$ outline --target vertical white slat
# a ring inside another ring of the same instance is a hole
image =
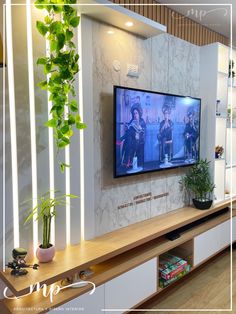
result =
[[[71,216],[70,205],[71,207],[70,197],[66,197],[66,244],[69,245],[70,245],[71,240],[70,227],[71,220]],[[70,191],[70,169],[71,168],[67,167],[65,169],[65,192],[68,196],[71,192]],[[68,165],[70,165],[70,145],[69,145],[65,147],[65,163]],[[69,117],[68,116],[68,109],[69,108],[65,107],[65,118]]]
[[[78,130],[75,130],[75,135],[71,138],[70,149],[70,163],[71,167],[70,176],[70,193],[74,195],[78,196],[78,198],[70,200],[70,239],[71,245],[74,245],[80,243],[81,237],[81,228],[80,205],[80,199],[81,195],[80,188],[80,148],[80,135]],[[81,105],[79,99],[80,92],[79,87],[79,80],[78,82],[79,73],[76,78],[75,84],[75,88],[79,105]],[[77,52],[80,45],[77,40],[78,38],[78,30],[76,30],[74,38],[77,50]]]
[[[3,128],[2,147],[3,151],[2,178],[2,206],[2,227],[0,230],[0,242],[1,251],[0,258],[2,263],[3,271],[5,271],[5,265],[7,261],[11,259],[11,251],[14,246],[13,225],[13,215],[12,186],[13,188],[12,179],[11,150],[10,139],[10,130],[9,97],[8,78],[6,68],[3,68],[0,72],[2,71],[2,75],[0,75],[0,85],[3,89],[0,88],[0,96],[3,100],[1,105],[2,107],[2,118]],[[4,4],[3,9],[3,63],[6,64],[6,49],[5,51],[6,43],[6,26],[5,22],[6,12],[6,7]],[[1,286],[0,290],[5,286]]]
[[[2,167],[2,233],[0,233],[0,239],[2,239],[2,244],[1,257],[2,263],[1,268],[2,266],[3,271],[5,271],[6,259],[6,254],[5,250],[6,242],[5,234],[6,230],[5,226],[6,220],[6,188],[6,151],[5,147],[6,139],[6,102],[5,97],[6,97],[5,93],[6,85],[5,83],[6,79],[5,65],[6,63],[5,46],[6,36],[5,31],[6,33],[5,26],[5,4],[3,7],[3,71],[0,79],[0,83],[2,78],[2,82],[1,86],[3,87],[2,92],[2,130],[3,134],[2,139],[2,157],[3,155],[2,162],[3,162]]]
[[[92,69],[92,22],[82,14],[78,35],[78,40],[80,49],[79,53],[80,57],[79,88],[79,94],[80,114],[82,119],[87,125],[87,129],[80,131],[80,183],[81,191],[80,195],[81,203],[81,240],[85,240],[93,238],[95,234],[95,219],[94,196],[94,154],[93,150],[94,144],[93,145],[94,137],[93,114],[93,100],[91,90],[93,90]],[[86,82],[86,85],[81,83]]]
[[[49,154],[49,183],[50,197],[52,200],[55,196],[55,186],[54,167],[54,141],[53,130],[52,128],[48,128],[48,134]],[[53,218],[51,222],[51,243],[55,245],[55,218]],[[52,117],[52,116],[50,112],[52,107],[52,102],[49,100],[50,96],[50,92],[48,92],[48,117],[49,121]],[[46,40],[46,55],[49,56],[50,54],[50,46],[49,41]],[[47,75],[47,80],[51,79],[50,78],[50,74]]]
[[[19,246],[19,212],[18,189],[18,175],[17,154],[17,150],[16,127],[15,102],[15,94],[14,71],[13,54],[12,31],[12,17],[11,4],[11,0],[6,0],[6,30],[7,38],[6,36],[7,52],[7,59],[8,77],[9,91],[10,89],[9,97],[10,119],[11,150],[12,174],[12,188],[13,210],[13,216],[14,222],[13,220],[14,230],[13,229],[14,236],[14,246],[17,247]]]
[[[66,245],[70,245],[71,239],[70,229],[71,221],[71,210],[70,212],[71,206],[71,201],[70,197],[67,196],[65,199],[66,201],[65,209],[66,213],[66,227],[65,225],[66,231]],[[70,193],[70,167],[65,167],[65,194],[69,195]],[[66,165],[70,165],[70,145],[67,145],[65,148],[65,163]],[[68,119],[68,114],[69,112],[68,107],[65,106],[64,109],[64,118],[67,119]],[[66,50],[64,46],[63,51],[65,51]],[[69,101],[68,97],[67,100],[68,101]]]
[[[31,5],[31,1],[27,0],[26,8],[27,20],[27,38],[28,60],[28,69],[29,91],[29,97],[30,115],[31,149],[31,156],[32,190],[32,206],[34,209],[37,204],[37,162],[36,139],[35,115],[35,104],[34,83],[34,79],[33,58],[32,35],[32,26]],[[37,212],[35,212],[33,223],[33,252],[35,252],[37,248],[38,244],[38,221],[36,220]]]
[[[66,207],[65,205],[61,206],[56,206],[55,228],[55,241],[56,249],[60,250],[65,248],[66,246]],[[65,184],[65,173],[61,173],[60,168],[57,161],[60,160],[61,162],[65,162],[65,153],[64,149],[60,149],[56,155],[55,158],[54,172],[55,178],[55,190],[61,191],[60,192],[60,194],[65,194],[66,187]],[[54,148],[56,153],[57,148],[55,144]]]

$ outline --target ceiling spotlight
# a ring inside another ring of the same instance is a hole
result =
[[[131,27],[135,24],[133,22],[129,21],[128,20],[125,24],[125,26],[130,27]]]
[[[115,33],[113,32],[115,31],[109,30],[108,29],[107,34],[111,35]]]

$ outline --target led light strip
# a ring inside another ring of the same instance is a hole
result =
[[[19,211],[18,188],[18,174],[17,153],[17,149],[16,126],[15,103],[15,97],[14,74],[13,54],[12,33],[12,19],[11,4],[11,0],[6,0],[6,34],[7,32],[6,41],[7,46],[8,74],[8,82],[9,98],[10,120],[10,126],[11,148],[12,175],[12,189],[13,211],[13,227],[14,247],[19,247]]]
[[[53,128],[48,128],[49,149],[49,180],[50,198],[54,199],[53,198],[55,197],[55,193],[54,170],[54,143]],[[51,222],[51,243],[55,245],[55,221],[54,216]],[[52,107],[52,102],[49,100],[50,96],[50,92],[48,92],[48,119],[49,119],[53,118],[50,112]],[[50,45],[48,40],[46,40],[46,55],[50,57]],[[51,75],[49,73],[47,76],[47,80],[49,80]]]
[[[5,111],[6,107],[5,94],[5,86],[6,88],[5,82],[6,78],[5,73],[6,69],[5,65],[6,65],[5,44],[6,39],[5,18],[5,10],[6,8],[4,3],[3,8],[3,129],[2,127],[3,133],[3,147],[2,145],[3,153],[3,165],[2,172],[3,170],[2,185],[2,199],[3,211],[2,216],[3,214],[2,229],[3,245],[2,258],[3,262],[2,263],[2,268],[5,273],[6,267],[6,252],[5,248],[6,244],[6,240],[5,236],[6,230],[5,226],[6,220],[5,216],[6,206],[6,186],[5,188],[6,180],[6,155],[5,144],[6,132],[6,128],[5,115],[6,117]]]
[[[71,231],[71,208],[70,210],[71,204],[70,197],[66,197],[66,245],[70,245],[71,241]],[[68,196],[70,193],[70,169],[69,167],[65,167],[65,191]],[[65,163],[68,165],[70,165],[70,145],[67,145],[65,148]],[[67,106],[64,106],[64,118],[67,119],[68,119],[68,115],[69,111]],[[66,51],[65,47],[64,46],[63,51]],[[68,102],[68,97],[67,100]]]
[[[27,0],[26,6],[27,24],[27,37],[28,59],[28,70],[29,90],[29,94],[30,116],[30,121],[31,143],[31,153],[32,187],[32,206],[34,209],[37,204],[37,157],[36,138],[36,134],[35,111],[35,105],[34,82],[34,77],[33,58],[32,35],[32,30],[31,5],[30,0]],[[38,221],[36,220],[37,212],[35,212],[33,222],[33,252],[35,253],[38,246]]]
[[[233,153],[232,149],[233,141],[232,142],[233,136],[233,132],[232,125],[233,119],[232,121],[233,111],[233,106],[232,102],[233,98],[232,93],[232,87],[233,83],[232,76],[231,74],[230,83],[230,100],[231,108],[230,127],[231,125],[230,144],[231,148],[230,153],[230,163],[231,167],[230,174],[230,185],[231,203],[230,210],[231,208],[230,217],[230,240],[231,244],[230,249],[230,297],[230,309],[232,312],[233,306],[233,246],[232,248],[233,242],[233,219],[232,214],[233,204],[232,200],[233,196],[233,178],[232,167]],[[233,21],[232,2],[230,5],[230,60],[234,60],[232,58],[232,54],[233,28],[232,30]]]
[[[70,222],[71,218],[70,205],[71,205],[70,201],[70,197],[66,197],[66,244],[69,245],[71,241],[70,232]],[[70,169],[71,168],[67,167],[65,169],[65,178],[66,190],[66,194],[70,195]],[[65,147],[65,163],[69,165],[70,163],[70,149],[69,145]],[[65,118],[69,117],[68,116],[68,107],[65,107]]]
[[[81,220],[81,239],[83,242],[85,235],[85,212],[84,195],[85,191],[84,184],[85,186],[84,175],[84,133],[81,129],[79,134],[80,140],[80,200]],[[79,61],[79,69],[80,67],[79,76],[79,112],[82,122],[83,120],[83,114],[84,116],[83,109],[83,95],[82,74],[82,70],[83,72],[82,65],[82,49],[80,44],[78,50],[80,56]],[[81,20],[79,25],[78,32],[78,43],[82,42],[82,33]]]

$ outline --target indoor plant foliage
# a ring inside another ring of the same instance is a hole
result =
[[[212,193],[215,187],[215,186],[212,182],[209,171],[209,166],[210,162],[209,162],[205,159],[206,160],[201,159],[194,165],[191,168],[186,174],[180,181],[181,186],[184,188],[188,191],[194,196],[193,200],[194,206],[201,209],[205,209],[210,208],[210,207],[212,203]]]
[[[76,50],[75,44],[73,42],[74,30],[79,24],[80,19],[76,11],[71,4],[75,4],[77,0],[37,0],[35,4],[38,9],[44,9],[48,12],[43,21],[37,21],[36,26],[39,32],[49,43],[50,49],[46,55],[37,59],[37,65],[43,65],[44,73],[48,78],[38,83],[41,88],[50,92],[50,96],[49,100],[53,103],[51,110],[52,118],[44,124],[47,126],[54,128],[54,134],[58,150],[70,144],[70,138],[73,134],[73,125],[78,129],[82,129],[87,126],[82,122],[78,112],[78,105],[76,99],[75,89],[73,85],[75,77],[79,70],[78,63],[79,56]],[[62,172],[66,164],[60,162]]]
[[[50,243],[51,233],[51,225],[52,219],[56,214],[56,206],[66,205],[66,201],[65,198],[68,197],[73,198],[77,198],[77,196],[71,194],[67,195],[67,194],[60,195],[54,198],[50,198],[50,191],[41,196],[38,200],[38,205],[31,209],[29,214],[25,222],[26,223],[32,219],[41,220],[42,222],[42,227],[43,231],[42,233],[43,239],[42,243],[38,248],[36,253],[37,259],[38,257],[39,262],[48,262],[52,260],[55,254],[55,246]]]

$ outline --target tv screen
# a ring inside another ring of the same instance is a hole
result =
[[[201,100],[197,98],[188,97],[130,88],[119,86],[114,86],[114,104],[115,148],[114,177],[118,177],[160,170],[192,165],[199,160],[200,130]]]

